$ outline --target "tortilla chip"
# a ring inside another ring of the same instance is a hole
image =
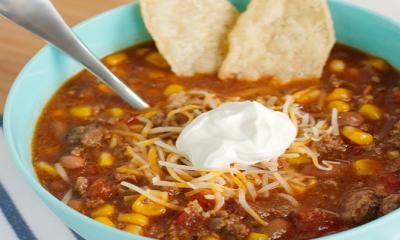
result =
[[[232,28],[239,14],[235,7],[226,0],[140,0],[142,14],[146,25],[149,31],[153,37],[160,52],[168,62],[172,69],[177,75],[186,76],[191,76],[197,73],[214,73],[218,71],[227,52],[227,39],[229,32]]]
[[[335,38],[333,24],[326,0],[252,0],[247,9],[238,20],[229,37],[229,51],[223,63],[219,73],[219,78],[228,78],[235,77],[246,80],[257,80],[264,77],[274,77],[283,82],[294,79],[307,78],[316,78],[320,77],[330,52],[335,42]]]

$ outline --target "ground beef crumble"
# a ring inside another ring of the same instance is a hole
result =
[[[329,134],[324,134],[319,142],[316,143],[317,151],[322,154],[325,153],[338,152],[342,152],[346,151],[346,145],[343,140],[340,136],[336,136]]]

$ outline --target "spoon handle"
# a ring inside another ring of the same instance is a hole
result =
[[[100,61],[93,54],[79,39],[65,22],[61,16],[49,0],[0,0],[0,14],[17,24],[23,27],[50,43],[67,53],[86,67],[90,71],[122,97],[127,103],[136,108],[141,109],[149,107],[148,104],[135,93],[119,79]]]

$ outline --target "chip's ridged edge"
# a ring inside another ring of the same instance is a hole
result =
[[[147,28],[155,41],[158,49],[167,61],[171,67],[173,72],[181,76],[191,76],[197,73],[204,74],[209,74],[217,72],[221,65],[227,51],[227,41],[229,33],[239,15],[239,13],[233,5],[226,0],[187,0],[183,1],[179,0],[140,0],[142,15]]]
[[[246,80],[256,80],[266,77],[273,77],[283,83],[296,79],[313,78],[320,78],[324,65],[335,42],[335,37],[333,24],[326,0],[305,0],[301,1],[281,0],[252,0],[247,9],[238,20],[229,37],[229,51],[219,72],[219,77],[223,79],[228,78],[236,78]],[[307,33],[299,34],[294,27],[297,27]],[[283,54],[286,40],[287,54]],[[288,27],[289,23],[294,25],[293,30]],[[309,25],[316,22],[320,24]],[[298,46],[292,45],[297,42]]]

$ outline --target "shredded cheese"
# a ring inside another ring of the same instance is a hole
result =
[[[190,181],[194,183],[198,182],[201,182],[208,181],[219,176],[220,174],[213,172],[211,173],[209,173],[202,176],[194,179],[192,180]]]
[[[306,146],[303,146],[299,149],[301,149],[302,153],[307,154],[312,160],[314,165],[318,168],[322,170],[328,171],[332,170],[332,166],[325,166],[320,164],[318,160],[318,156],[316,152],[311,150],[311,149]]]
[[[65,170],[60,163],[56,163],[55,165],[54,163],[54,166],[59,175],[64,181],[68,183],[70,180]]]
[[[145,177],[155,188],[164,187],[171,187],[183,189],[184,196],[189,197],[205,190],[211,192],[204,196],[209,200],[215,200],[215,206],[209,213],[215,213],[223,208],[227,200],[233,199],[251,216],[261,225],[267,225],[266,221],[262,219],[246,200],[254,201],[259,197],[268,197],[275,195],[287,200],[294,206],[300,206],[289,183],[294,183],[305,187],[313,177],[304,175],[296,172],[292,169],[281,169],[277,161],[267,161],[251,166],[245,166],[233,165],[227,168],[214,168],[210,169],[194,167],[186,156],[177,150],[175,143],[177,137],[183,129],[184,125],[177,123],[176,114],[183,114],[187,119],[186,125],[200,114],[214,108],[227,101],[240,101],[240,98],[219,99],[215,94],[200,89],[187,92],[183,91],[169,96],[166,118],[162,126],[154,128],[152,121],[142,115],[137,117],[140,123],[132,126],[123,126],[119,129],[113,130],[113,134],[121,136],[126,139],[132,139],[132,143],[126,147],[126,153],[131,159],[129,166],[119,170],[124,171],[128,169],[129,173]],[[298,125],[298,135],[295,141],[281,157],[287,159],[300,157],[302,153],[311,158],[316,168],[326,171],[332,170],[332,165],[341,163],[318,159],[319,155],[313,147],[313,143],[319,141],[324,134],[338,134],[337,113],[336,109],[332,110],[330,123],[325,117],[317,117],[303,111],[300,105],[295,103],[292,95],[283,98],[272,96],[257,97],[258,101],[276,110],[287,114],[294,123]],[[122,186],[143,195],[152,201],[173,210],[184,210],[183,206],[164,201],[147,190],[128,182],[121,182]],[[56,170],[61,177],[66,180],[63,170],[55,165]]]
[[[261,218],[250,206],[247,202],[243,190],[239,190],[239,193],[238,202],[244,209],[250,215],[260,224],[265,226],[269,224]]]
[[[170,145],[160,140],[158,140],[154,142],[156,145],[170,152],[176,153],[178,155],[183,156],[183,154],[179,152],[176,148],[176,147]]]
[[[197,109],[203,108],[201,106],[193,105],[186,105],[188,106],[184,106],[175,110],[169,112],[167,116],[167,120],[170,120],[175,114],[185,112],[183,111]]]
[[[154,202],[170,209],[178,211],[182,211],[183,209],[182,207],[166,202],[150,193],[150,192],[143,189],[131,183],[129,183],[124,181],[120,183],[122,184],[121,185],[129,189],[139,193],[143,195],[149,199]]]
[[[264,193],[274,189],[278,187],[280,183],[277,181],[272,183],[266,184],[262,187],[262,188],[258,190],[258,193]]]
[[[278,172],[274,172],[273,175],[275,178],[277,180],[287,193],[292,194],[293,192],[290,186],[284,178],[282,178],[282,177]]]
[[[63,197],[61,201],[66,204],[68,204],[71,199],[72,199],[73,191],[72,189],[69,189]]]
[[[138,161],[141,165],[143,165],[147,164],[147,161],[138,154],[134,152],[134,151],[131,147],[127,146],[126,149],[127,153],[132,157],[132,162]]]
[[[282,107],[282,112],[288,115],[289,114],[289,110],[290,104],[291,106],[294,102],[294,101],[292,96],[287,96],[285,100],[285,102],[283,106]]]
[[[156,127],[158,128],[153,128],[147,133],[152,134],[157,134],[161,133],[170,132],[180,133],[183,129],[182,127]]]
[[[333,108],[332,111],[331,117],[332,133],[333,134],[337,136],[339,135],[339,128],[338,117],[338,113],[336,108]]]
[[[296,207],[298,207],[300,205],[298,201],[292,196],[288,194],[282,193],[277,193],[277,196],[279,196],[285,199],[291,204]]]
[[[225,203],[225,198],[218,192],[214,193],[215,198],[216,202],[216,203],[213,210],[211,211],[214,213],[218,212],[223,207]]]
[[[199,168],[192,166],[183,165],[177,164],[172,163],[163,161],[159,161],[160,166],[162,166],[174,168],[184,170],[194,171],[213,172],[236,172],[239,170],[232,168],[215,168],[209,169]]]

